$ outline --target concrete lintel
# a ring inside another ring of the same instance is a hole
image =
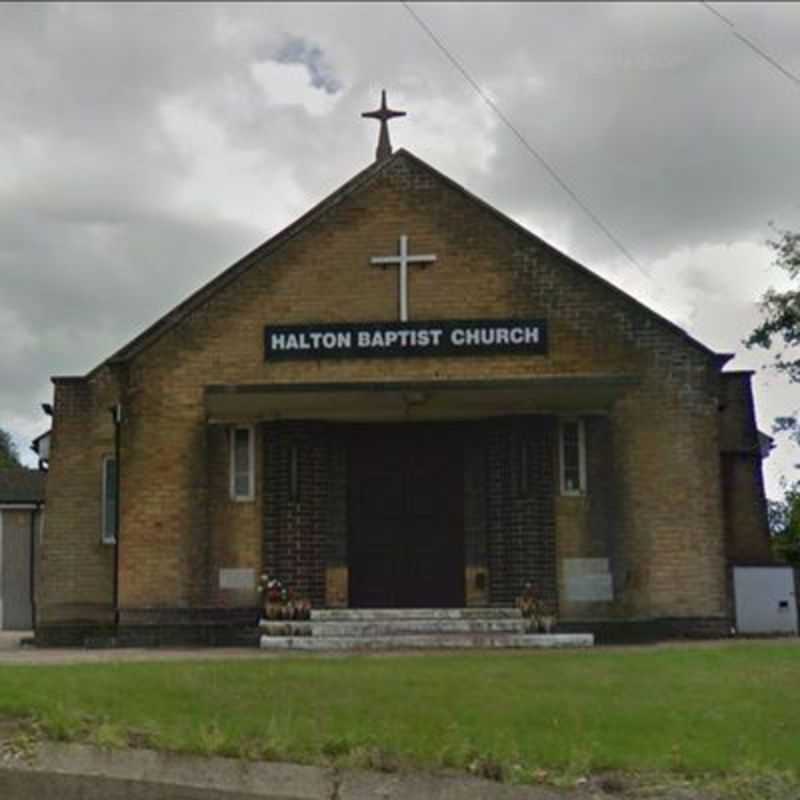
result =
[[[275,394],[301,392],[306,393],[340,391],[359,391],[384,392],[418,390],[438,390],[459,392],[469,390],[513,389],[530,390],[540,386],[555,385],[565,388],[572,388],[579,385],[588,386],[595,384],[613,384],[621,387],[636,385],[641,382],[638,376],[626,374],[596,373],[577,373],[573,374],[543,375],[518,378],[410,380],[404,381],[368,381],[318,382],[314,383],[298,382],[247,384],[212,384],[205,387],[205,395],[220,394]]]
[[[639,381],[634,375],[590,375],[537,376],[520,379],[408,381],[404,382],[293,383],[240,385],[212,385],[205,388],[205,405],[209,422],[223,424],[238,420],[319,419],[353,421],[476,419],[495,416],[538,413],[607,413],[615,401]]]

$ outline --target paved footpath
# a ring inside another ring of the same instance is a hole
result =
[[[86,663],[165,661],[201,661],[242,659],[307,658],[346,658],[353,654],[346,652],[321,652],[307,653],[299,651],[268,652],[255,648],[205,648],[201,647],[173,648],[108,648],[104,649],[52,648],[43,649],[20,645],[21,640],[31,638],[32,633],[0,631],[0,666],[18,664],[36,665]],[[784,646],[800,646],[800,637],[683,641],[675,641],[647,645],[603,646],[554,651],[526,651],[512,650],[492,652],[523,658],[547,657],[550,652],[570,653],[589,658],[593,652],[648,649],[693,649],[711,647],[767,646],[777,644]],[[453,656],[455,651],[410,650],[406,651],[365,651],[360,655],[371,658],[383,658],[399,655],[415,657]],[[465,654],[480,651],[461,651]]]
[[[120,662],[211,660],[240,659],[273,657],[256,648],[112,648],[93,649],[71,648],[39,648],[20,644],[21,640],[32,638],[32,633],[20,632],[0,631],[0,665],[24,664],[31,665]]]

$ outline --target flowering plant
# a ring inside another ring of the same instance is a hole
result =
[[[556,614],[552,612],[549,606],[537,598],[532,582],[526,582],[523,592],[516,600],[516,605],[524,619],[528,620],[528,627],[530,632],[542,631],[549,634],[556,625],[557,619]]]
[[[262,574],[259,586],[260,591],[265,594],[267,602],[274,603],[279,603],[284,597],[285,589],[281,581],[276,578],[271,578],[266,574]]]
[[[259,589],[264,597],[264,607],[266,619],[275,620],[306,620],[310,618],[311,604],[308,600],[296,600],[292,592],[277,578],[262,573],[259,584]]]
[[[542,603],[536,596],[532,582],[527,582],[524,587],[523,593],[516,599],[516,605],[525,619],[535,619],[543,609]]]

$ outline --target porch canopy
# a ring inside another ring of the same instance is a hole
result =
[[[452,380],[397,382],[297,383],[231,385],[208,385],[205,390],[205,405],[208,423],[220,424],[282,420],[395,421],[416,421],[472,419],[534,413],[607,413],[615,401],[640,381],[637,377],[625,375],[572,375],[532,377],[522,379]]]

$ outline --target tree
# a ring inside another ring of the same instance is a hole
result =
[[[0,468],[18,467],[22,466],[19,456],[18,450],[10,434],[0,427]]]
[[[785,488],[785,498],[781,501],[768,501],[768,513],[770,530],[774,538],[773,543],[775,554],[790,563],[800,567],[800,480],[792,485]]]
[[[787,291],[781,292],[769,288],[762,298],[760,306],[763,320],[744,342],[748,348],[759,347],[770,350],[776,345],[773,366],[775,370],[787,376],[790,382],[800,383],[800,233],[778,229],[773,226],[778,238],[766,242],[775,254],[774,264],[786,272],[795,285]],[[800,424],[798,411],[794,410],[791,415],[777,418],[773,428],[774,432],[786,432],[800,446]]]
[[[748,348],[759,347],[770,350],[777,345],[772,368],[785,375],[793,383],[800,383],[800,234],[772,227],[778,237],[767,242],[775,254],[774,264],[786,272],[794,283],[791,289],[781,292],[770,288],[763,296],[761,302],[762,321],[744,342]],[[800,481],[783,482],[784,500],[768,502],[769,525],[776,554],[793,564],[800,566]],[[800,445],[800,413],[796,409],[791,415],[777,418],[772,428],[775,433],[786,432],[794,442]]]

